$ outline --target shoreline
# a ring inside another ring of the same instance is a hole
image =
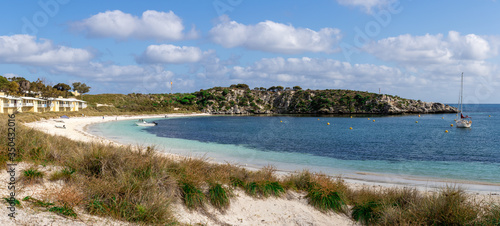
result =
[[[397,175],[358,171],[353,171],[346,175],[341,172],[336,174],[326,173],[332,177],[340,176],[353,187],[366,186],[397,187],[405,187],[410,186],[422,191],[436,190],[436,189],[450,185],[463,187],[467,192],[488,195],[500,195],[500,184],[478,181],[472,181],[455,179],[437,178],[432,178],[423,176]],[[64,136],[73,140],[87,142],[98,142],[117,145],[128,145],[111,140],[111,139],[92,134],[87,131],[89,126],[93,124],[116,121],[140,119],[145,119],[171,117],[211,116],[211,114],[203,113],[186,114],[180,113],[174,114],[142,115],[107,116],[99,117],[95,116],[87,117],[75,117],[68,119],[47,119],[29,123],[25,123],[25,125],[49,134],[55,135]],[[169,151],[158,151],[158,153],[171,157],[175,159],[190,157],[204,157],[202,156],[191,156],[167,152]],[[262,166],[245,164],[244,162],[234,162],[232,163],[248,169],[257,170]],[[287,170],[277,167],[277,173],[285,175],[295,172],[297,170]],[[219,160],[207,159],[211,162],[218,163],[225,163],[224,159],[216,158]],[[66,125],[66,129],[61,129],[55,128],[55,125],[62,124],[61,121]],[[303,169],[308,168],[312,171],[317,172],[322,172],[305,166]]]

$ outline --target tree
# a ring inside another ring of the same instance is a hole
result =
[[[237,89],[248,89],[248,90],[250,89],[248,85],[246,84],[240,84],[234,85],[234,84],[230,86],[230,88]]]
[[[38,93],[43,92],[45,88],[45,84],[43,82],[39,77],[37,80],[31,83],[30,87],[30,91],[32,91],[36,93]]]
[[[16,94],[19,90],[19,84],[17,82],[13,81],[11,82],[10,82],[8,90],[11,94]]]
[[[301,90],[303,89],[299,86],[294,86],[293,89],[295,91]]]
[[[91,87],[88,86],[84,83],[76,82],[72,84],[73,86],[73,90],[79,92],[81,94],[83,94],[89,92],[89,91]]]
[[[9,89],[10,82],[7,80],[8,79],[2,76],[0,76],[0,91],[8,91]]]
[[[64,83],[59,83],[54,86],[52,87],[60,91],[66,91],[71,90],[71,87],[68,85]]]

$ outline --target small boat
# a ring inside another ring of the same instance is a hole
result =
[[[138,126],[155,126],[159,123],[153,122],[148,122],[142,119],[139,119],[138,123],[137,121],[136,124]]]
[[[472,123],[471,119],[468,115],[464,116],[462,112],[463,108],[463,74],[462,72],[461,82],[461,86],[459,100],[459,110],[460,118],[458,118],[458,113],[457,115],[457,119],[455,120],[456,122],[457,128],[470,128]]]
[[[56,128],[66,129],[65,125],[55,125]]]

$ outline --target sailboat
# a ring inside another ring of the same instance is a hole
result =
[[[458,113],[457,115],[456,124],[458,129],[459,128],[470,128],[472,123],[471,119],[468,115],[464,116],[463,113],[463,73],[462,71],[461,80],[461,86],[459,100],[459,105],[458,109],[459,109],[460,118],[458,118]]]

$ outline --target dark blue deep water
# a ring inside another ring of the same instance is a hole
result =
[[[456,114],[433,114],[390,116],[346,116],[342,117],[324,116],[220,116],[198,117],[178,117],[155,119],[159,125],[155,127],[138,127],[131,121],[119,121],[94,125],[90,128],[91,132],[125,143],[144,145],[156,145],[159,149],[169,152],[187,155],[202,155],[219,160],[259,166],[270,164],[291,170],[307,168],[312,170],[347,175],[360,175],[356,172],[366,172],[387,175],[389,180],[399,176],[406,178],[415,177],[463,180],[500,184],[500,105],[466,105],[463,112],[472,117],[473,124],[471,129],[460,129],[453,126]]]
[[[497,123],[500,118],[500,105],[467,105],[465,111],[473,119],[473,125],[471,129],[460,129],[451,126],[456,118],[455,114],[428,114],[405,116],[389,116],[381,117],[371,116],[361,117],[357,116],[347,117],[275,116],[271,117],[257,116],[239,116],[199,117],[165,120],[161,121],[158,126],[145,129],[149,132],[161,137],[177,138],[224,144],[242,145],[247,147],[264,151],[305,153],[314,155],[347,160],[428,161],[440,161],[494,163],[500,163],[500,128]]]

